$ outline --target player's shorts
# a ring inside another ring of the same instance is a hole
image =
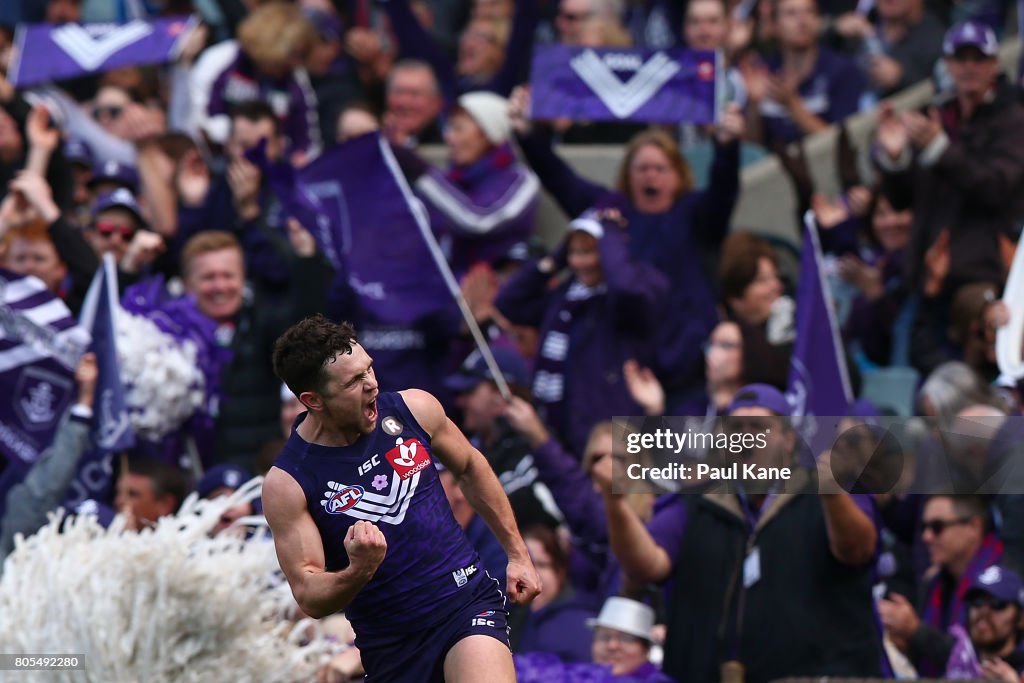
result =
[[[366,676],[365,683],[444,683],[443,667],[445,658],[450,649],[461,640],[471,635],[487,635],[497,640],[509,648],[508,615],[504,596],[497,582],[485,573],[476,583],[473,598],[461,611],[432,628],[412,633],[385,637],[375,636],[371,639],[356,638]]]

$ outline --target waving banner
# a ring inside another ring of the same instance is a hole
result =
[[[40,452],[50,444],[60,419],[76,394],[74,369],[90,341],[89,333],[78,325],[65,304],[51,293],[40,280],[32,276],[24,276],[0,269],[0,452],[11,464],[26,468],[35,462]]]
[[[819,431],[815,416],[843,417],[848,413],[852,396],[842,344],[830,298],[830,291],[821,271],[822,255],[813,213],[808,211],[805,216],[796,309],[796,336],[786,394],[795,421],[805,439],[812,440]],[[829,439],[832,434],[822,434]]]
[[[14,87],[22,87],[106,71],[121,67],[163,63],[175,60],[194,20],[186,17],[178,17],[148,21],[136,20],[125,23],[55,24],[19,25],[16,32],[14,56],[8,76]]]
[[[717,94],[725,90],[718,85],[725,75],[719,57],[715,52],[674,49],[656,51],[647,49],[600,49],[552,45],[536,48],[530,78],[533,106],[532,117],[540,120],[564,118],[580,121],[628,121],[670,124],[681,123],[711,124],[716,121],[719,105]]]

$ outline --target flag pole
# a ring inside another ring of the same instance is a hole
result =
[[[502,397],[507,401],[511,401],[511,393],[506,379],[501,371],[485,338],[467,303],[446,259],[430,227],[425,208],[420,200],[412,192],[392,153],[388,144],[382,135],[377,139],[383,156],[397,183],[401,189],[413,214],[420,232],[443,279],[456,303],[469,330]]]

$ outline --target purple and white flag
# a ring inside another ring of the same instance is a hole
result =
[[[8,77],[14,87],[22,87],[106,71],[121,67],[163,63],[176,59],[195,19],[186,17],[149,20],[134,20],[126,23],[52,24],[19,25],[16,32],[14,54]]]
[[[852,397],[842,344],[829,295],[829,290],[821,269],[822,255],[813,213],[808,210],[804,221],[800,271],[796,307],[796,337],[792,356],[786,396],[798,427],[805,438],[811,440],[818,432],[815,416],[841,417],[847,415]],[[827,439],[832,435],[824,434]]]
[[[74,369],[90,341],[89,333],[77,324],[64,302],[54,296],[39,279],[0,269],[0,451],[12,465],[22,469],[32,465],[42,450],[49,446],[60,419],[76,394]]]
[[[429,220],[422,204],[411,192],[386,141],[377,133],[356,138],[327,150],[312,163],[296,171],[284,162],[267,167],[267,178],[286,211],[313,233],[325,254],[346,277],[365,311],[380,323],[409,325],[452,304],[452,296],[424,238],[429,232]]]
[[[98,374],[91,431],[92,449],[83,455],[64,502],[65,509],[74,509],[88,499],[104,501],[113,499],[113,454],[135,446],[135,435],[131,426],[125,387],[121,377],[116,344],[116,323],[119,307],[116,266],[112,255],[106,254],[86,296],[79,322],[92,333],[91,349],[96,355]]]
[[[80,324],[91,332],[92,340],[91,350],[95,353],[98,371],[92,432],[93,441],[98,452],[120,451],[133,447],[135,440],[130,421],[126,392],[120,373],[116,342],[116,315],[120,306],[117,288],[117,274],[113,256],[106,254],[90,286],[80,316]]]
[[[532,107],[531,116],[536,119],[568,118],[579,121],[631,121],[670,124],[682,123],[709,124],[716,122],[719,105],[717,94],[725,89],[717,87],[726,73],[716,52],[679,49],[657,50],[634,48],[585,48],[560,45],[536,47],[531,71]]]

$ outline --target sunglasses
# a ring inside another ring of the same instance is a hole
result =
[[[1008,601],[1000,599],[988,594],[980,593],[971,596],[966,602],[969,608],[977,609],[984,606],[995,611],[1000,611],[1012,604]]]
[[[581,13],[559,12],[557,18],[566,22],[574,23],[582,21],[590,17],[590,13]]]
[[[136,228],[132,226],[124,226],[106,222],[99,222],[94,224],[93,229],[100,235],[106,237],[110,237],[117,233],[125,240],[130,239],[136,233]]]
[[[93,118],[98,121],[105,118],[116,119],[120,117],[125,109],[121,106],[99,106],[93,109]]]
[[[938,536],[942,534],[947,528],[966,524],[970,522],[970,518],[962,518],[953,520],[930,520],[922,522],[922,531],[931,531],[933,535]]]

